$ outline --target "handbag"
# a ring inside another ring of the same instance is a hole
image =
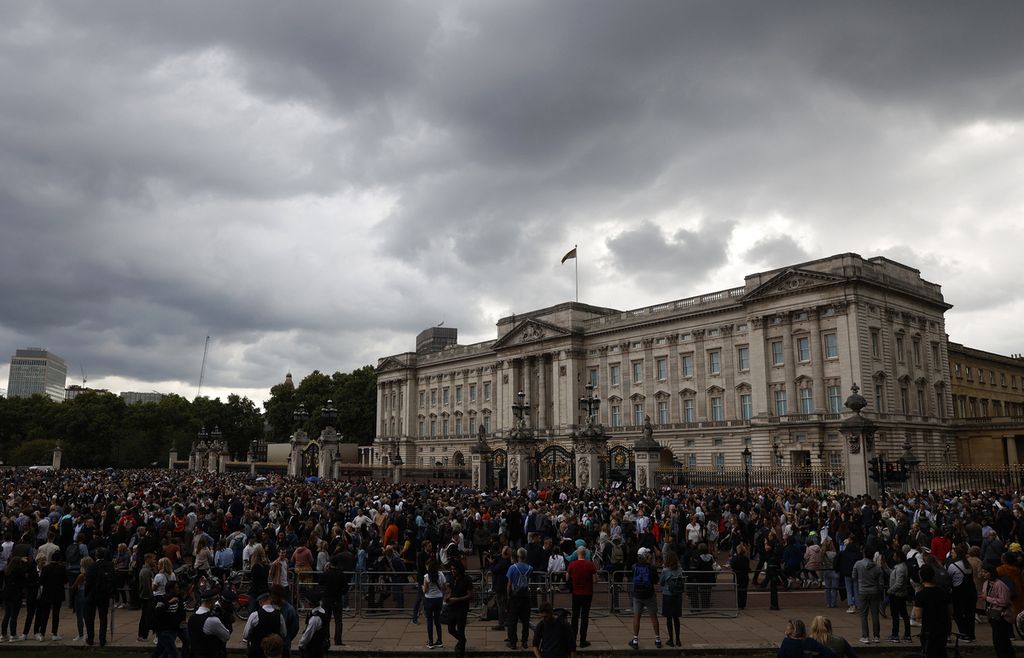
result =
[[[440,623],[445,625],[449,623],[450,619],[450,611],[449,604],[446,602],[442,604],[441,609],[439,613],[439,619]]]

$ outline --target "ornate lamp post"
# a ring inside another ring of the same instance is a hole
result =
[[[749,496],[750,486],[750,481],[751,453],[749,446],[745,446],[741,454],[742,456],[744,468],[744,475],[745,491]]]
[[[293,420],[296,424],[299,430],[303,429],[309,418],[309,414],[305,407],[301,402],[293,413]]]
[[[600,485],[601,471],[600,455],[607,454],[607,446],[605,430],[596,420],[601,401],[594,393],[594,386],[591,382],[585,386],[586,395],[580,397],[578,402],[579,410],[584,413],[586,420],[584,427],[574,432],[574,452],[576,480],[575,485],[582,489],[594,487]]]
[[[320,419],[325,429],[333,429],[334,426],[338,418],[338,412],[333,406],[333,400],[328,399],[324,407],[321,408]]]

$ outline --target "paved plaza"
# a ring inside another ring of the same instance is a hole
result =
[[[877,645],[859,645],[859,616],[845,613],[845,607],[826,610],[821,591],[780,592],[781,611],[769,611],[767,592],[751,591],[748,609],[733,618],[721,616],[684,617],[682,623],[684,643],[683,651],[689,653],[744,651],[778,648],[787,619],[801,618],[809,625],[814,616],[828,612],[837,633],[847,637],[858,653],[864,651],[886,655],[906,655],[914,651],[905,644],[894,645],[885,641],[890,629],[891,620],[882,618],[882,642]],[[346,618],[344,630],[345,647],[332,647],[332,654],[339,651],[356,655],[380,652],[404,653],[426,651],[426,632],[423,617],[416,626],[407,618]],[[624,652],[629,650],[627,644],[631,637],[632,617],[607,615],[591,619],[589,639],[593,643],[583,653],[605,656],[609,651]],[[504,631],[491,630],[495,622],[482,621],[471,616],[467,631],[469,652],[507,652]],[[140,648],[148,645],[137,641],[138,611],[113,609],[113,634],[108,640],[108,645]],[[65,608],[62,613],[60,632],[64,639],[58,642],[28,640],[11,646],[27,649],[31,646],[81,646],[84,642],[74,642],[75,626],[71,613]],[[640,633],[641,650],[654,650],[653,636],[649,621],[643,620]],[[991,646],[991,635],[987,624],[979,624],[976,647]],[[239,621],[234,628],[229,648],[242,648],[240,637],[243,622]],[[439,654],[451,650],[454,642],[445,634],[446,650],[433,650]],[[660,618],[663,639],[667,639],[664,620]],[[679,651],[666,646],[660,651],[671,654]]]

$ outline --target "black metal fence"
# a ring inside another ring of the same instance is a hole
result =
[[[733,468],[686,468],[658,469],[655,473],[657,482],[662,485],[670,485],[696,487],[720,487],[743,488],[747,486],[754,488],[813,488],[831,490],[843,490],[845,486],[845,475],[843,469],[826,469],[818,467],[777,467],[753,466],[748,470]]]

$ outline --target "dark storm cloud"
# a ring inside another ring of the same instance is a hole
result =
[[[650,274],[660,274],[687,279],[702,279],[703,275],[726,262],[726,250],[733,225],[729,223],[707,223],[698,230],[679,229],[669,237],[656,225],[650,222],[642,222],[638,227],[624,231],[606,241],[612,260],[619,271],[634,276]]]
[[[757,241],[750,249],[745,252],[744,257],[748,262],[755,263],[767,269],[771,269],[808,260],[812,257],[790,236],[783,235],[764,238]]]
[[[968,296],[970,276],[985,276],[990,296],[971,296],[971,308],[997,308],[1021,295],[968,265],[983,243],[1011,244],[1024,230],[1011,215],[987,241],[981,223],[1023,203],[1008,172],[1019,170],[1013,132],[963,136],[963,126],[1021,122],[1024,111],[1024,42],[1018,34],[1024,9],[1009,3],[978,9],[953,2],[844,4],[704,2],[305,2],[3,3],[0,31],[0,309],[0,333],[16,345],[46,343],[69,358],[85,354],[94,371],[146,380],[195,379],[196,351],[209,332],[221,358],[209,372],[222,385],[266,386],[280,379],[282,369],[357,367],[377,354],[411,348],[415,332],[444,318],[467,338],[493,338],[492,313],[554,304],[571,296],[572,282],[556,259],[579,242],[582,267],[605,267],[600,303],[627,307],[615,282],[648,272],[668,272],[684,286],[727,287],[715,275],[731,267],[771,267],[840,251],[883,252],[953,265],[921,270],[951,295]],[[988,255],[995,273],[1015,265],[1010,250],[995,248]],[[925,241],[965,218],[975,233]],[[967,253],[951,260],[935,253],[951,242]],[[730,218],[695,224],[694,217]]]

